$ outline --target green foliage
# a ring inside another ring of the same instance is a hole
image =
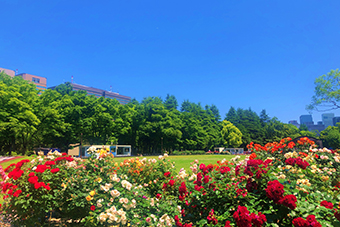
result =
[[[330,126],[325,129],[326,130],[321,131],[320,135],[320,139],[324,140],[323,141],[323,145],[330,148],[335,149],[339,149],[340,147],[340,130],[338,126]]]
[[[224,147],[231,148],[235,148],[239,147],[242,143],[242,135],[241,131],[230,122],[226,120],[222,121],[221,140],[221,145],[222,143]]]
[[[306,109],[312,111],[312,110],[321,111],[326,111],[340,108],[339,101],[340,103],[340,83],[339,81],[340,77],[340,73],[339,69],[335,69],[337,70],[332,70],[328,73],[321,76],[317,78],[316,79],[314,83],[315,85],[315,93],[313,97],[312,96],[312,100],[311,104],[306,107]]]

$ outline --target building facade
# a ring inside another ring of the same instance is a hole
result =
[[[42,91],[46,90],[47,84],[47,79],[44,77],[34,75],[25,73],[18,74],[16,75],[15,71],[13,70],[2,68],[0,68],[0,72],[3,72],[12,77],[17,76],[22,77],[25,80],[34,83],[39,91],[39,95],[40,95]]]
[[[21,76],[24,80],[29,81],[35,84],[38,90],[40,90],[39,94],[41,94],[42,91],[46,90],[47,83],[47,79],[44,77],[34,75],[25,73],[22,73],[15,76]]]
[[[309,125],[314,125],[313,118],[312,120],[312,115],[301,115],[300,118],[300,125],[304,124],[308,126]]]
[[[15,75],[15,71],[13,70],[2,68],[0,66],[0,73],[3,72],[12,77],[16,76]]]
[[[333,123],[334,113],[325,113],[323,114],[322,115],[322,121],[325,126],[326,129],[328,126],[332,126],[334,125]]]
[[[104,90],[96,88],[90,87],[83,85],[76,84],[74,83],[70,83],[74,91],[78,91],[81,90],[86,91],[88,95],[93,95],[98,98],[102,97],[106,98],[115,99],[121,104],[126,104],[131,101],[131,97],[125,96],[118,93]],[[48,88],[53,90],[57,87],[55,86]]]

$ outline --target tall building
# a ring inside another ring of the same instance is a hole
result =
[[[340,117],[334,117],[333,120],[333,126],[337,126],[337,123],[340,122]]]
[[[15,75],[21,77],[25,80],[32,82],[35,84],[38,90],[42,90],[38,93],[41,94],[42,91],[46,90],[47,80],[45,77],[38,76],[30,74],[24,73],[20,73],[22,74]]]
[[[303,124],[308,125],[306,126],[310,125],[314,125],[313,118],[312,120],[312,115],[301,115],[300,118],[300,125]]]
[[[71,84],[74,91],[82,90],[86,91],[88,95],[93,95],[98,98],[103,97],[107,98],[114,99],[118,100],[120,104],[126,104],[131,101],[131,97],[125,96],[118,93],[104,90],[96,88],[86,86],[73,83],[69,83]],[[55,86],[48,88],[53,90],[57,87]]]
[[[0,66],[0,73],[3,72],[12,77],[16,76],[15,75],[15,71],[13,70],[2,68]]]
[[[326,113],[322,114],[322,121],[325,126],[326,129],[329,126],[333,126],[333,123],[334,113]]]

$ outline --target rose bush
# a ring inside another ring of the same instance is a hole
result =
[[[289,137],[278,142],[270,143],[263,146],[251,143],[248,147],[253,153],[240,161],[238,156],[228,161],[224,159],[216,163],[207,165],[196,160],[192,163],[188,172],[182,170],[178,173],[174,173],[174,164],[167,160],[166,156],[161,156],[157,159],[131,158],[119,164],[115,160],[106,150],[90,148],[91,157],[85,160],[77,159],[56,153],[38,157],[30,162],[23,160],[7,168],[1,176],[4,180],[2,190],[5,200],[2,210],[4,216],[21,225],[34,226],[44,225],[51,214],[82,226],[236,226],[340,226],[340,191],[339,168],[340,156],[338,152],[326,149],[316,149],[314,142],[304,138],[294,143]]]

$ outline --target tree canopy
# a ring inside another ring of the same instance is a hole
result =
[[[319,111],[327,111],[336,109],[340,108],[340,73],[339,69],[335,69],[337,70],[332,70],[328,73],[316,78],[315,82],[315,93],[313,97],[312,98],[312,102],[306,108],[307,110],[312,111],[314,110]]]

